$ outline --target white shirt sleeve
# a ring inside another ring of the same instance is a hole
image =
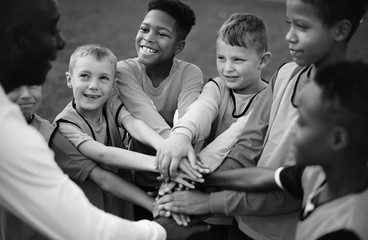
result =
[[[81,240],[86,239],[90,240],[113,239],[153,239],[160,240],[166,238],[166,232],[158,223],[148,221],[131,222],[106,213],[93,206],[87,199],[79,187],[69,179],[60,169],[55,162],[53,153],[48,147],[42,136],[33,128],[27,125],[18,107],[8,101],[0,85],[0,190],[0,205],[14,214],[36,229],[52,239],[76,239]]]
[[[280,179],[280,175],[281,171],[285,168],[283,167],[279,167],[275,172],[274,177],[275,181],[278,186],[279,187],[283,190],[285,190],[285,189],[282,184]]]

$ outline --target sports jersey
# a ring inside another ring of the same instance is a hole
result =
[[[157,87],[154,87],[146,71],[145,66],[138,61],[138,58],[129,58],[118,63],[117,68],[117,88],[119,95],[127,109],[136,118],[142,120],[149,126],[163,137],[168,137],[173,125],[176,110],[179,118],[183,116],[188,106],[194,102],[198,97],[203,87],[203,75],[201,70],[193,64],[174,58],[172,67],[168,77]],[[137,172],[136,177],[137,185],[149,187],[159,186],[160,183],[156,180],[158,174],[143,172]],[[155,155],[155,150],[132,139],[129,149],[146,154]]]
[[[368,221],[368,210],[366,206],[368,199],[368,188],[366,187],[363,191],[346,195],[317,206],[315,199],[319,192],[323,190],[326,185],[326,176],[320,166],[311,166],[304,169],[294,166],[282,169],[275,174],[275,178],[280,187],[291,193],[296,197],[303,199],[303,208],[301,212],[297,228],[296,235],[296,240],[313,240],[328,236],[332,239],[332,234],[341,239],[343,233],[346,239],[355,239],[354,236],[360,239],[368,239],[368,229],[366,225]]]
[[[292,133],[292,129],[298,116],[297,109],[291,101],[292,97],[297,94],[298,86],[303,84],[309,80],[306,77],[309,67],[301,68],[295,63],[288,63],[284,65],[275,73],[266,89],[259,94],[259,100],[263,105],[263,111],[250,116],[247,123],[247,128],[243,130],[242,136],[238,143],[229,154],[227,158],[236,159],[243,159],[243,161],[255,161],[259,167],[277,168],[286,164],[293,164],[295,161],[294,156],[290,150]],[[273,192],[269,194],[261,194],[232,191],[222,191],[210,193],[210,208],[212,213],[223,213],[229,216],[235,216],[240,230],[247,235],[255,239],[293,239],[295,234],[298,212],[302,204],[291,196],[285,193],[279,192]]]
[[[85,118],[76,111],[74,100],[67,105],[62,112],[56,116],[55,121],[60,124],[59,131],[77,147],[82,143],[89,140],[94,140],[109,146],[124,148],[122,139],[119,128],[120,124],[119,123],[122,110],[124,106],[118,96],[113,92],[105,104],[102,114],[98,123],[94,123]],[[90,180],[88,180],[79,185],[93,204],[98,207],[106,211],[127,219],[133,219],[132,204],[104,192],[103,190]],[[102,167],[117,174],[121,177],[128,181],[133,182],[131,171],[124,169],[119,169],[114,167],[98,164]]]

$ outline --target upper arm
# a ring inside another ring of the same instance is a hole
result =
[[[295,197],[301,200],[303,199],[303,195],[304,193],[302,183],[301,181],[304,168],[296,166],[288,166],[290,167],[285,167],[280,173],[280,181],[282,185],[283,188]]]
[[[98,164],[89,159],[84,155],[80,152],[63,136],[59,132],[55,132],[51,142],[51,148],[55,154],[55,159],[60,168],[74,181],[84,182],[87,178],[92,169]]]
[[[182,86],[181,91],[179,95],[178,102],[178,106],[179,118],[183,116],[189,106],[190,105],[197,99],[201,92],[203,88],[203,75],[201,70],[196,66],[192,64],[189,64],[185,69],[182,76]]]

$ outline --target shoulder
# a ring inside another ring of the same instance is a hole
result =
[[[188,73],[201,75],[201,76],[203,75],[201,69],[197,66],[195,64],[191,63],[178,59],[174,58],[174,62],[173,66],[180,71],[182,71],[184,73]]]
[[[117,63],[117,70],[118,72],[125,71],[129,70],[129,71],[141,69],[143,67],[141,63],[139,63],[138,58],[127,58],[129,59],[122,60]]]

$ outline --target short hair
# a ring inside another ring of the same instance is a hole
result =
[[[78,58],[88,56],[92,56],[96,58],[96,60],[100,61],[106,59],[114,66],[114,70],[116,74],[116,72],[117,58],[112,51],[105,47],[101,45],[95,44],[87,44],[89,45],[84,45],[79,47],[75,49],[70,58],[69,65],[69,71],[71,74],[73,70],[76,62]]]
[[[149,0],[147,8],[147,12],[151,11],[152,10],[159,10],[164,12],[168,14],[175,19],[176,23],[179,28],[179,32],[183,40],[185,39],[191,30],[194,25],[195,25],[196,17],[194,12],[190,6],[178,0]]]
[[[301,0],[305,3],[311,4],[315,6],[316,10],[319,17],[325,25],[329,27],[338,22],[345,19],[349,20],[352,24],[352,28],[350,34],[347,39],[349,41],[354,34],[358,28],[361,22],[363,17],[367,10],[368,4],[368,0]]]
[[[368,128],[367,124],[368,120],[368,109],[367,105],[368,101],[368,64],[358,60],[352,61],[345,60],[335,64],[327,66],[316,73],[315,82],[322,90],[322,105],[323,107],[335,122],[348,129],[350,135],[355,145],[359,145],[362,143],[366,144],[366,137],[368,133]]]
[[[248,48],[250,47],[255,49],[258,54],[261,54],[267,51],[267,32],[265,24],[263,20],[256,16],[252,14],[246,13],[234,13],[226,20],[218,31],[217,38],[221,38],[226,44],[233,46]]]

